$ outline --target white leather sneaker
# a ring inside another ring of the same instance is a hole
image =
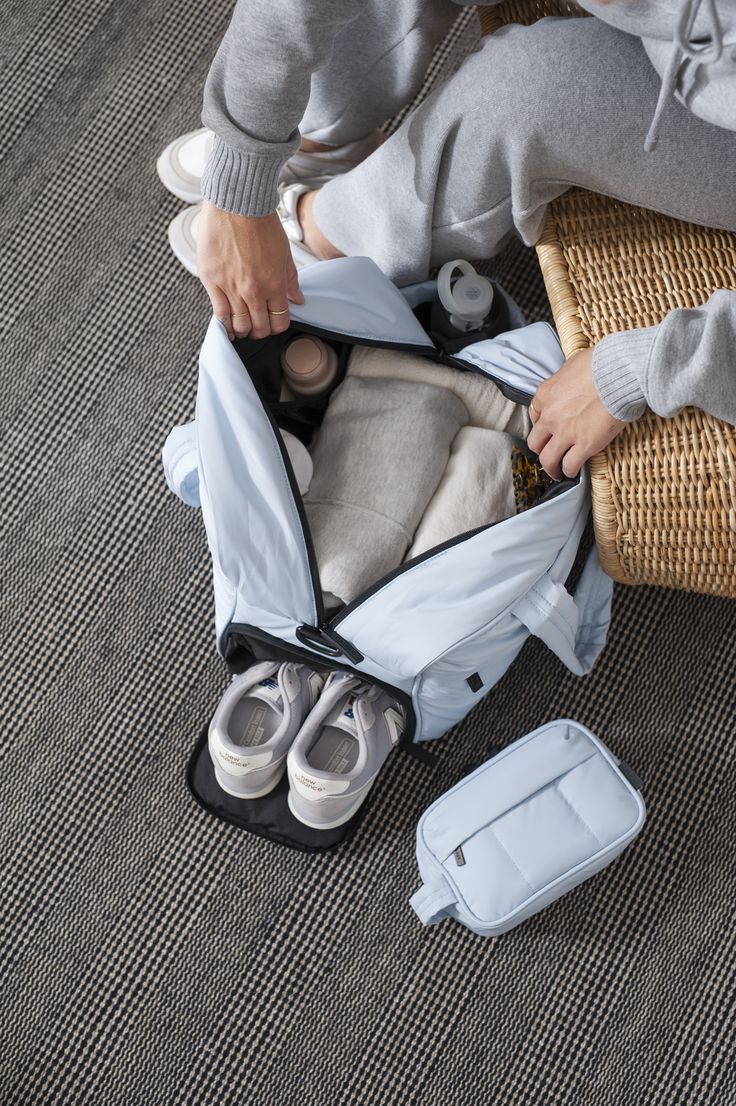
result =
[[[163,185],[178,198],[189,204],[197,204],[202,200],[201,187],[201,180],[205,165],[214,141],[214,134],[206,128],[201,128],[176,138],[163,150],[156,163],[157,173]]]
[[[168,238],[170,246],[174,254],[181,263],[192,275],[197,276],[197,229],[202,207],[201,202],[195,206],[185,207],[170,223],[168,229]]]

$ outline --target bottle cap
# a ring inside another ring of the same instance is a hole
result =
[[[338,360],[335,350],[317,337],[303,335],[293,339],[285,345],[281,353],[281,363],[285,378],[294,392],[305,395],[316,394],[328,388],[337,374]]]
[[[443,265],[438,275],[437,287],[440,302],[450,316],[453,324],[456,318],[463,325],[462,330],[469,324],[479,326],[490,312],[493,299],[493,287],[489,279],[478,274],[470,263],[460,258]],[[455,269],[459,269],[462,275],[452,280]]]

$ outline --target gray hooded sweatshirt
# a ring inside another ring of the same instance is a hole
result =
[[[605,404],[616,417],[627,421],[640,417],[648,406],[660,415],[670,416],[686,405],[695,405],[736,425],[736,290],[716,292],[703,307],[671,311],[660,325],[606,336],[595,348],[593,360],[594,381]],[[736,0],[621,0],[604,4],[589,0],[579,0],[581,6],[619,30],[640,36],[647,55],[661,78],[660,98],[644,146],[649,151],[656,147],[663,108],[673,95],[695,115],[717,126],[736,131]],[[736,223],[736,185],[734,181],[734,207]]]
[[[299,145],[298,126],[308,101],[312,74],[328,63],[337,31],[360,15],[361,0],[237,0],[231,25],[210,70],[205,90],[203,121],[217,136],[203,179],[203,194],[211,203],[242,215],[263,216],[276,208],[278,172]],[[717,291],[702,308],[673,310],[659,326],[623,332],[603,338],[594,349],[593,376],[606,407],[620,420],[640,418],[647,406],[665,417],[691,403],[736,425],[736,291]],[[660,95],[648,134],[641,136],[646,151],[656,148],[663,109],[673,95],[695,115],[716,126],[736,131],[736,0],[578,0],[581,7],[620,31],[638,36],[661,81]],[[733,218],[736,226],[736,185]]]

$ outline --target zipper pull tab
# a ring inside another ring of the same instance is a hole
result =
[[[321,636],[338,648],[343,655],[353,664],[360,664],[364,659],[364,655],[349,642],[343,638],[328,624],[322,624],[320,627]]]
[[[353,646],[339,635],[328,624],[322,623],[319,627],[303,624],[296,629],[296,636],[298,640],[312,649],[332,657],[345,656],[352,664],[358,664],[364,660],[364,656]]]

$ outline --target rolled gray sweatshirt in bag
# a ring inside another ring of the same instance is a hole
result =
[[[418,382],[349,378],[334,392],[312,451],[315,473],[304,501],[323,589],[346,604],[401,564],[420,520],[447,467],[452,441],[469,419],[463,402],[445,388]]]

